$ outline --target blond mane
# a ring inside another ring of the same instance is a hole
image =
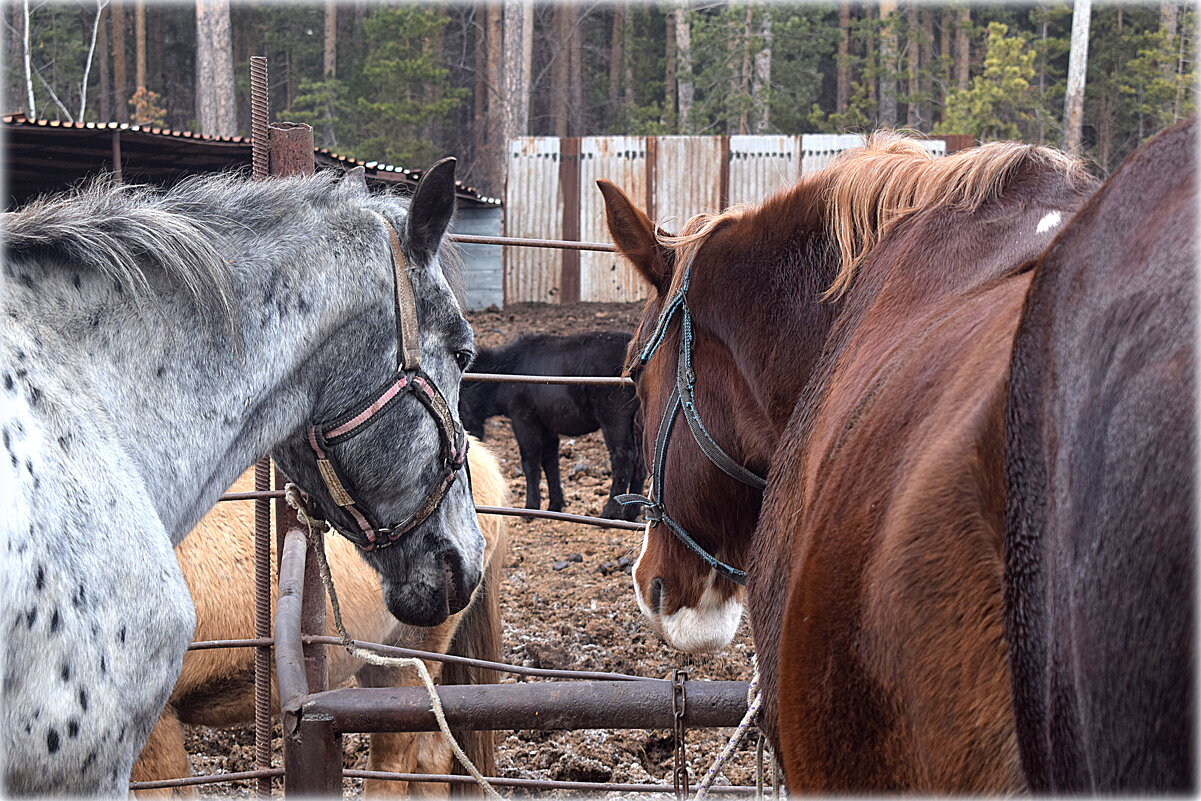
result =
[[[835,278],[821,299],[838,299],[848,290],[861,263],[885,234],[907,215],[930,206],[946,204],[955,210],[969,212],[1000,196],[1020,165],[1037,164],[1056,170],[1070,180],[1085,179],[1084,163],[1054,149],[1012,142],[993,142],[944,157],[934,157],[915,139],[887,130],[867,136],[864,146],[840,153],[827,168],[804,178],[786,192],[820,189],[825,204],[829,237],[838,247],[841,262]],[[687,264],[713,230],[721,223],[743,217],[756,207],[740,206],[716,214],[704,213],[692,217],[677,236],[661,235],[658,241],[675,252],[675,268],[668,296],[676,290],[683,279],[682,265]]]

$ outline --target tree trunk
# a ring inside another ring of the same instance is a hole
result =
[[[501,97],[503,76],[503,15],[500,0],[490,0],[486,5],[486,59],[487,65],[485,81],[487,92],[487,116],[486,135],[487,145],[481,153],[482,174],[485,178],[485,184],[495,197],[503,193],[506,158],[504,137],[504,111]]]
[[[620,117],[621,101],[621,90],[624,56],[624,32],[627,9],[627,2],[618,2],[613,7],[613,16],[609,65],[609,88],[610,126]]]
[[[552,8],[553,19],[554,41],[558,46],[558,52],[553,54],[552,75],[550,95],[550,110],[555,136],[568,137],[570,128],[569,89],[571,74],[571,39],[574,20],[574,10],[565,3],[559,3]]]
[[[897,113],[897,61],[898,45],[896,12],[897,0],[880,0],[879,7],[881,24],[880,51],[880,66],[879,123],[886,126],[895,126],[898,120]]]
[[[232,63],[232,45],[230,33],[230,11],[229,0],[197,0],[196,8],[197,30],[197,117],[202,133],[215,136],[232,136],[236,134],[235,91]]]
[[[679,119],[679,132],[683,134],[693,133],[690,116],[694,98],[694,86],[692,73],[690,12],[687,5],[687,0],[680,0],[675,12],[675,27],[676,51],[677,103]]]
[[[1165,35],[1165,43],[1168,48],[1175,49],[1178,25],[1178,8],[1173,0],[1161,0],[1160,7],[1160,29]],[[1176,67],[1171,60],[1164,58],[1163,75],[1164,79],[1172,83],[1179,83],[1176,73]],[[1179,119],[1179,91],[1173,107],[1173,122]]]
[[[743,28],[740,40],[742,55],[735,95],[739,98],[737,122],[730,127],[739,134],[749,134],[749,108],[751,100],[752,45],[754,6],[748,2],[745,11]]]
[[[112,85],[109,60],[109,18],[111,14],[107,6],[101,18],[101,27],[98,35],[96,61],[96,66],[99,71],[99,96],[97,100],[99,121],[112,121]]]
[[[766,133],[769,129],[771,118],[771,72],[773,37],[772,5],[764,5],[761,9],[761,16],[759,32],[760,45],[755,58],[755,69],[752,96],[754,100],[755,116],[753,122],[753,132],[759,134]]]
[[[840,0],[838,10],[839,44],[838,42],[836,69],[836,102],[835,109],[837,114],[845,114],[849,105],[850,83],[850,55],[849,51],[850,37],[850,0]]]
[[[588,130],[589,122],[583,91],[582,31],[580,30],[581,12],[579,6],[571,2],[564,2],[571,14],[571,24],[573,33],[567,45],[569,57],[569,76],[567,102],[569,119],[568,136],[577,136]]]
[[[1088,52],[1088,40],[1091,12],[1091,0],[1074,0],[1074,4],[1068,74],[1064,110],[1064,128],[1063,149],[1069,153],[1078,154],[1081,146],[1082,136],[1084,97]]]
[[[22,46],[27,104],[26,112],[29,118],[36,118],[36,104],[33,86],[32,72],[30,16],[29,0],[23,0],[22,7],[23,16],[22,21],[22,31],[23,35]]]
[[[675,10],[670,9],[665,12],[665,72],[663,106],[661,122],[669,132],[678,132],[678,120],[676,112],[677,86],[677,55]]]
[[[327,80],[336,78],[337,26],[337,0],[327,0],[325,10],[324,44],[323,57],[323,77]]]
[[[955,34],[956,39],[955,54],[956,69],[955,73],[956,85],[959,90],[966,90],[969,85],[970,63],[970,41],[969,34],[971,23],[971,12],[969,7],[965,5],[959,9],[958,18]]]
[[[146,15],[145,0],[137,0],[135,6],[135,92],[142,92],[146,90],[147,61],[146,32]]]
[[[113,66],[113,107],[117,122],[129,122],[129,110],[128,101],[129,97],[126,64],[125,25],[125,11],[123,0],[113,0],[111,7],[112,46]]]
[[[77,118],[80,122],[84,121],[86,112],[88,95],[88,86],[101,26],[104,7],[102,3],[98,0],[95,13],[90,26],[85,27],[85,31],[91,31],[86,41],[88,49],[81,83],[79,112]]]
[[[873,32],[869,29],[866,34],[866,39],[864,44],[865,58],[865,72],[879,66],[875,43],[876,38]],[[869,107],[874,109],[878,117],[878,81],[865,74],[861,77],[866,82]],[[864,21],[871,22],[874,18],[873,6],[869,3],[863,3]]]
[[[919,91],[919,37],[918,10],[913,0],[909,0],[906,4],[904,11],[906,22],[907,41],[906,45],[906,93],[908,97],[906,105],[906,125],[911,128],[917,128],[920,120],[917,98]]]
[[[923,6],[918,12],[921,32],[919,45],[920,69],[918,76],[918,92],[921,97],[919,108],[920,121],[924,124],[922,130],[929,131],[933,123],[933,106],[935,90],[933,85],[934,21],[934,12]]]
[[[503,79],[503,103],[504,115],[503,134],[504,144],[502,150],[507,147],[508,141],[528,134],[530,88],[529,83],[533,20],[532,14],[533,10],[532,0],[504,0],[503,9],[504,41],[503,45],[505,69]]]

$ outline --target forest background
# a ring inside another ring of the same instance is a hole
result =
[[[420,169],[444,154],[459,156],[461,179],[494,196],[502,192],[505,139],[525,135],[789,134],[867,130],[883,125],[1061,146],[1074,5],[1064,2],[953,5],[906,1],[771,4],[763,2],[618,2],[334,3],[300,5],[271,2],[49,2],[8,0],[4,7],[5,113],[72,121],[121,121],[222,135],[249,133],[249,56],[268,56],[273,118],[311,123],[319,145],[345,155]],[[1143,139],[1195,110],[1196,9],[1193,3],[1166,1],[1155,4],[1101,3],[1091,5],[1081,148],[1101,177],[1109,174]]]

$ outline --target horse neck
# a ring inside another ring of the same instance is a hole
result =
[[[383,284],[387,276],[364,277],[363,257],[332,271],[319,266],[340,260],[312,237],[301,251],[271,255],[279,240],[250,238],[230,244],[230,252],[250,255],[233,271],[232,313],[199,317],[194,298],[182,288],[156,286],[147,308],[129,313],[130,291],[96,272],[71,269],[44,272],[35,287],[14,286],[12,308],[25,318],[21,327],[34,332],[29,344],[51,363],[70,367],[63,400],[91,405],[83,425],[97,425],[105,437],[125,450],[149,499],[174,542],[178,542],[247,466],[285,439],[301,436],[315,412],[311,401],[320,391],[315,378],[364,353],[364,328],[354,325],[356,341],[343,331],[346,320],[366,316],[387,320],[368,335],[379,339],[377,350],[387,354],[386,332],[393,323]],[[370,294],[363,283],[374,283]]]
[[[769,460],[793,410],[817,363],[829,331],[842,305],[818,300],[836,271],[833,250],[814,246],[803,258],[773,255],[797,253],[796,243],[774,242],[770,253],[747,252],[741,269],[724,269],[699,292],[704,282],[698,278],[689,301],[699,324],[722,344],[718,351],[726,364],[715,367],[716,373],[737,376],[737,380],[720,382],[733,389],[728,408],[723,410],[743,432],[748,458]],[[810,226],[797,226],[792,239],[798,240],[813,235]]]

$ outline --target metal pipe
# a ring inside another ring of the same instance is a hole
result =
[[[342,797],[342,766],[343,760],[342,737],[336,730],[332,719],[319,715],[302,714],[292,728],[285,718],[284,761],[285,766],[284,783],[285,796],[319,797],[325,798]]]
[[[442,685],[438,690],[447,721],[452,728],[483,730],[522,730],[670,728],[674,725],[671,683],[663,681],[589,681],[585,682],[545,682],[490,685]],[[302,714],[306,718],[312,715],[332,720],[339,733],[360,732],[431,731],[438,730],[425,687],[336,689],[312,695],[303,701]],[[732,727],[738,725],[747,709],[745,682],[722,681],[690,681],[686,682],[687,704],[684,724],[689,727]]]
[[[270,768],[250,771],[147,781],[129,782],[129,790],[134,791],[169,788],[241,781],[256,779],[268,779],[284,775],[284,770],[280,768]]]
[[[639,783],[602,783],[487,777],[489,782],[495,786],[553,790],[578,790],[590,792],[668,793],[672,791],[671,785]],[[348,769],[343,771],[344,778],[355,778],[418,782],[436,782],[452,784],[475,784],[473,777],[461,775],[398,773],[370,770]],[[708,790],[710,794],[723,793],[742,795],[752,795],[757,791],[755,786],[729,785],[714,785]],[[688,791],[692,792],[699,789],[699,785],[691,785]]]
[[[622,386],[635,387],[632,379],[624,377],[596,377],[562,376],[520,375],[481,373],[473,373],[469,372],[462,375],[463,380],[480,382],[503,383],[556,384],[590,386]]]
[[[300,623],[307,541],[303,532],[294,529],[285,534],[279,570],[275,625],[275,656],[277,683],[281,708],[286,711],[296,706],[309,692],[304,665],[304,657]]]
[[[574,522],[597,527],[640,531],[645,528],[645,523],[607,519],[567,513],[504,507],[475,506],[477,513],[507,516],[529,517]]]
[[[255,500],[254,549],[255,591],[255,634],[259,639],[271,635],[270,558],[270,506],[265,497]],[[258,647],[255,652],[254,675],[254,719],[255,765],[258,770],[271,768],[271,647]],[[269,146],[267,135],[267,121],[269,117],[269,101],[266,57],[257,56],[250,59],[253,176],[260,180],[268,177]],[[269,489],[271,466],[270,458],[264,455],[255,465],[254,487],[258,493]],[[256,787],[256,796],[269,799],[271,792],[271,778],[259,777]]]
[[[569,250],[609,252],[615,252],[616,248],[614,244],[575,241],[512,237],[498,237],[457,234],[452,234],[447,237],[453,241],[466,244],[503,245],[523,247],[536,247]]]
[[[499,507],[476,505],[474,510],[479,514],[484,514],[538,518],[572,522],[598,527],[631,530],[642,530],[646,524],[567,513],[508,507]],[[281,498],[285,495],[282,490],[271,490],[264,492],[245,492],[227,493],[219,498],[219,501],[235,501],[254,500],[260,498]]]

